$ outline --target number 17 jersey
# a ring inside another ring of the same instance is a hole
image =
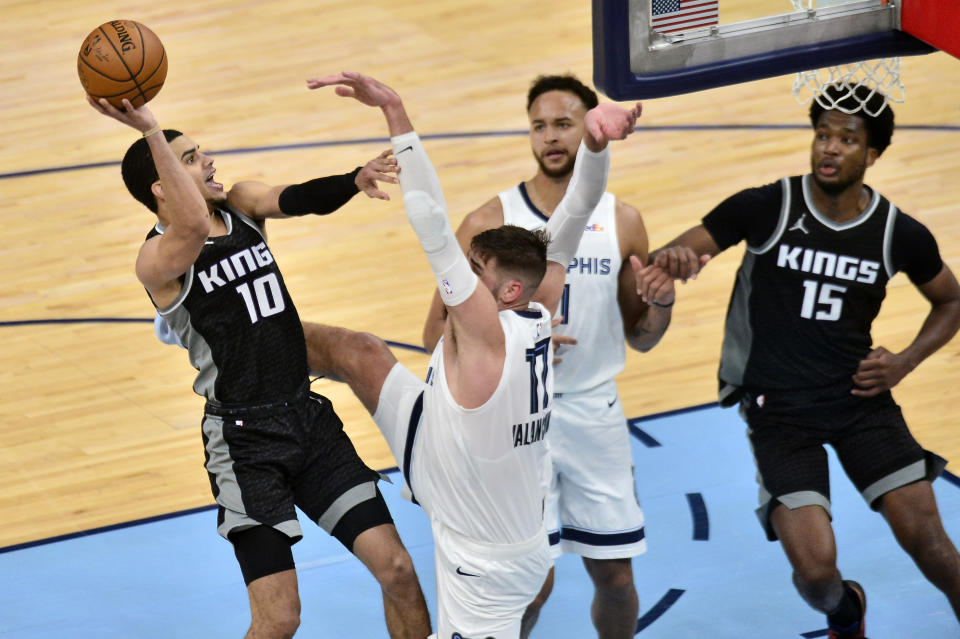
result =
[[[543,528],[543,512],[549,466],[547,442],[553,383],[550,316],[545,307],[532,302],[528,310],[503,310],[498,313],[505,337],[505,356],[500,380],[491,397],[480,407],[465,409],[455,401],[446,382],[443,339],[438,344],[431,359],[423,405],[423,416],[413,457],[412,488],[416,497],[430,517],[467,538],[491,544],[513,544],[528,540],[541,532],[546,545],[546,534]]]

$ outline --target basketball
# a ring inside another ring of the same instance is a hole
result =
[[[95,99],[104,98],[119,109],[123,108],[121,100],[127,98],[135,108],[141,106],[156,96],[163,85],[167,71],[167,58],[161,41],[148,27],[131,20],[115,20],[100,25],[86,37],[80,49],[77,62],[79,79],[85,91]]]

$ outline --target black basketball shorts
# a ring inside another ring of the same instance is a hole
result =
[[[947,464],[944,459],[922,448],[910,433],[899,407],[888,393],[872,398],[860,398],[834,406],[829,410],[817,410],[815,415],[792,412],[770,404],[767,396],[747,392],[741,401],[740,412],[749,425],[748,433],[758,471],[759,495],[758,517],[770,541],[778,539],[769,521],[770,512],[778,502],[792,509],[809,505],[821,505],[831,516],[829,472],[825,443],[833,447],[845,472],[870,507],[879,510],[881,497],[892,490],[923,479],[934,480]]]
[[[228,407],[210,401],[206,404],[203,425],[206,466],[213,494],[219,506],[218,531],[226,539],[231,533],[262,524],[275,528],[296,541],[303,537],[294,506],[298,507],[329,533],[347,512],[357,505],[377,497],[376,482],[380,477],[359,458],[329,400],[323,396],[309,392],[305,388],[288,402],[256,406]],[[377,518],[376,524],[391,520],[387,511]]]

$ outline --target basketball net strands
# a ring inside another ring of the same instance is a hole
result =
[[[838,110],[844,113],[851,114],[861,111],[870,116],[876,116],[884,110],[889,102],[902,103],[905,99],[905,87],[900,78],[901,60],[899,56],[872,59],[796,72],[791,93],[800,105],[805,105],[814,100],[826,110]],[[817,0],[791,0],[796,11],[814,12]],[[873,108],[868,105],[877,93],[884,99]],[[868,93],[857,94],[856,89],[861,86],[870,89]],[[831,86],[842,91],[827,93],[826,89]],[[829,6],[836,3],[820,1],[820,6]]]
[[[794,93],[802,104],[821,97],[827,85],[846,86],[851,93],[861,83],[899,103],[906,93],[900,79],[900,56],[927,54],[942,49],[960,58],[960,3],[956,0],[792,0],[783,13],[722,25],[718,21],[718,0],[593,0],[594,85],[613,100],[647,99],[687,93],[781,75],[796,74]]]

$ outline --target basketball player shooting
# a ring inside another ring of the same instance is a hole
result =
[[[309,81],[309,88],[335,86],[337,94],[382,110],[388,125],[409,221],[430,263],[442,299],[449,312],[443,335],[433,353],[426,383],[399,364],[379,337],[310,323],[305,327],[311,370],[348,383],[379,426],[403,473],[409,489],[430,519],[435,545],[439,637],[519,637],[522,614],[540,588],[552,564],[542,515],[549,460],[544,439],[549,428],[552,385],[551,316],[562,294],[566,268],[579,243],[589,217],[604,192],[609,162],[608,140],[626,138],[632,131],[641,107],[626,109],[610,104],[599,105],[586,114],[586,131],[568,191],[546,227],[546,235],[514,226],[503,226],[477,234],[465,256],[449,224],[444,197],[436,174],[398,96],[392,89],[369,77],[347,72]]]
[[[299,625],[301,607],[291,546],[302,537],[295,505],[357,556],[381,584],[387,628],[392,638],[421,639],[430,631],[429,614],[409,555],[403,547],[377,484],[380,475],[361,462],[329,400],[309,391],[307,356],[301,323],[263,232],[265,219],[333,211],[356,194],[355,173],[316,179],[300,184],[272,186],[257,182],[239,182],[227,191],[214,177],[213,159],[181,132],[161,128],[147,105],[135,108],[124,98],[122,108],[88,97],[95,110],[143,133],[128,149],[121,166],[124,182],[131,194],[157,216],[138,254],[135,270],[149,297],[199,372],[193,389],[206,399],[202,425],[209,478],[218,506],[218,532],[231,542],[249,594],[251,621],[247,637],[292,638]],[[380,157],[381,179],[392,181],[393,162]]]

